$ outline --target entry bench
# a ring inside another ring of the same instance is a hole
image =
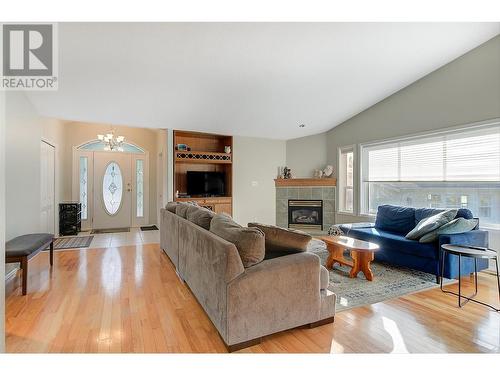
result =
[[[11,240],[6,243],[6,263],[15,263],[19,262],[22,272],[22,294],[27,295],[28,267],[28,261],[41,251],[50,246],[50,266],[53,266],[53,253],[54,245],[53,247],[54,235],[46,233],[41,233],[39,234],[30,234],[17,237]]]

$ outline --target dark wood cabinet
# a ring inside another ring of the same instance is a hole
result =
[[[61,236],[68,235],[77,235],[81,230],[81,203],[70,202],[72,203],[59,203],[59,233]]]

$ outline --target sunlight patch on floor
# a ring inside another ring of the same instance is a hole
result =
[[[400,354],[409,353],[409,352],[404,342],[404,340],[396,323],[391,319],[384,317],[382,317],[383,326],[386,332],[390,335],[393,342],[393,348],[391,353],[396,353]]]

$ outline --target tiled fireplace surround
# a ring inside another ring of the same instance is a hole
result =
[[[288,199],[314,199],[323,200],[323,232],[326,232],[331,225],[334,224],[335,212],[335,187],[331,186],[321,187],[293,186],[295,187],[276,187],[276,225],[284,228],[288,228]]]

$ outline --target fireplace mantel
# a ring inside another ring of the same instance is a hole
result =
[[[336,186],[336,178],[299,178],[283,179],[277,178],[279,179],[275,179],[275,187],[287,187],[300,186],[305,187]]]

